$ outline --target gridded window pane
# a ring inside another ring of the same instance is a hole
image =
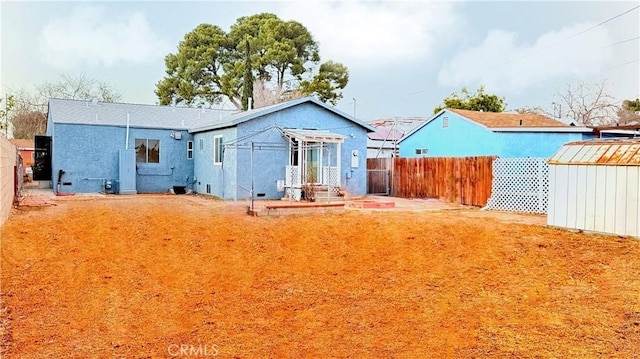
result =
[[[187,144],[187,159],[193,159],[193,141],[188,141]]]
[[[218,137],[214,137],[214,151],[213,155],[214,159],[214,163],[218,164],[222,163],[223,153],[223,138],[220,136],[216,136]]]
[[[144,139],[135,139],[136,160],[136,162],[147,162],[146,140]]]

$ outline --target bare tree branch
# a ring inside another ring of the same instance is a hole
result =
[[[258,79],[254,81],[253,88],[253,94],[254,108],[259,108],[303,97],[303,93],[300,91],[287,90],[281,86],[277,86],[273,89],[267,88],[267,83],[263,80]]]
[[[566,116],[579,124],[586,126],[606,125],[616,123],[617,118],[616,114],[619,108],[615,103],[615,98],[607,93],[606,85],[606,81],[593,84],[579,83],[574,87],[568,85],[566,91],[558,94],[566,110]]]
[[[35,87],[35,94],[23,89],[12,92],[15,99],[15,108],[12,112],[9,121],[12,125],[14,138],[24,138],[29,139],[38,134],[46,133],[47,107],[50,98],[56,98],[85,100],[96,99],[102,102],[112,102],[119,101],[122,97],[108,83],[99,81],[89,77],[85,73],[77,75],[63,74],[58,80],[41,84]]]
[[[77,75],[63,74],[57,81],[51,82],[46,82],[36,87],[36,91],[38,95],[39,100],[46,103],[51,98],[76,99],[83,100],[89,100],[94,98],[102,102],[113,102],[121,100],[121,95],[115,91],[108,83],[98,81],[89,77],[84,73]]]

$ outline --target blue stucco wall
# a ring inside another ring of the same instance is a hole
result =
[[[200,168],[201,163],[196,161],[195,175],[201,183],[210,182],[214,184],[213,194],[229,199],[243,199],[250,198],[251,181],[253,172],[253,186],[255,194],[264,193],[264,198],[275,199],[283,197],[284,192],[277,192],[277,181],[285,179],[285,167],[288,163],[288,141],[277,129],[265,130],[275,125],[282,128],[300,128],[326,130],[346,136],[341,146],[341,185],[345,187],[350,194],[358,195],[366,193],[366,129],[332,112],[311,103],[304,103],[238,125],[235,133],[223,134],[225,143],[232,141],[236,138],[246,138],[244,142],[253,141],[256,146],[253,155],[253,170],[251,166],[251,153],[250,148],[226,149],[224,161],[224,182],[216,175],[216,171],[207,171]],[[352,150],[359,150],[359,168],[350,168],[350,161]],[[211,137],[211,144],[214,136],[230,129],[210,131],[195,135],[196,140],[204,136]],[[279,144],[281,148],[260,148],[259,145],[267,142],[271,144]],[[234,171],[236,182],[232,181]],[[347,171],[351,177],[347,180]],[[335,164],[336,158],[331,161]]]
[[[494,134],[481,126],[454,113],[444,112],[437,117],[399,143],[399,153],[401,157],[425,157],[422,155],[416,155],[415,150],[418,148],[428,148],[427,157],[450,157],[495,155],[498,151],[498,145],[494,139]],[[448,116],[448,127],[443,128],[443,118]]]
[[[454,157],[496,155],[502,157],[551,157],[564,143],[592,138],[594,134],[574,133],[523,132],[492,132],[480,125],[466,119],[454,113],[445,111],[410,136],[399,143],[400,157]],[[427,155],[416,155],[415,150],[419,148],[428,148]],[[448,117],[449,127],[443,128],[443,117]]]
[[[71,185],[64,185],[59,189],[64,192],[85,193],[99,192],[103,191],[103,179],[118,180],[119,173],[118,169],[119,163],[118,151],[125,148],[126,128],[113,126],[103,126],[55,123],[51,132],[53,136],[53,185],[56,189],[59,170],[65,170],[62,182],[71,182]],[[160,139],[160,163],[156,164],[138,163],[136,174],[136,189],[138,193],[146,193],[167,192],[173,185],[186,185],[189,180],[193,178],[193,160],[187,160],[187,142],[194,137],[185,131],[181,131],[181,140],[175,140],[170,137],[172,130],[130,128],[129,139],[129,149],[135,148],[135,138],[146,139]]]
[[[211,131],[194,134],[194,147],[195,151],[194,170],[195,183],[193,189],[199,193],[206,194],[207,184],[212,189],[210,194],[222,198],[234,199],[236,196],[236,159],[235,150],[226,149],[223,154],[223,161],[222,165],[214,164],[213,154],[214,136],[221,135],[223,143],[236,138],[236,128],[232,127],[215,131]],[[199,146],[202,139],[202,148]]]
[[[495,133],[496,142],[500,144],[500,150],[498,154],[501,157],[550,157],[561,147],[567,142],[578,141],[588,138],[581,133],[545,133],[523,132],[502,132],[500,133]]]

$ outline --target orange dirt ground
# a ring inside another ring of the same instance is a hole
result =
[[[496,357],[640,357],[640,240],[576,233],[534,225],[503,222],[494,216],[479,216],[477,211],[385,212],[351,210],[334,214],[280,217],[251,217],[244,214],[242,206],[190,196],[138,197],[57,202],[57,206],[18,212],[4,226],[1,233],[2,349],[7,358],[156,358],[188,355],[233,358],[373,357],[377,358]]]

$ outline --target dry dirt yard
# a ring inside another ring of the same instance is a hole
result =
[[[537,225],[506,223],[493,216],[478,216],[478,211],[384,212],[350,210],[343,213],[280,217],[248,217],[240,206],[191,196],[137,197],[57,202],[57,206],[18,212],[2,227],[1,235],[2,349],[6,358],[148,358],[190,356],[233,358],[373,357],[377,358],[568,357],[640,358],[640,240],[575,233]]]

